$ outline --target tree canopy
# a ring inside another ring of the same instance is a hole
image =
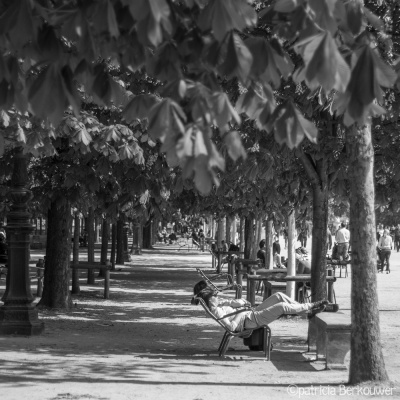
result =
[[[213,182],[218,183],[216,169],[225,169],[225,163],[211,138],[213,128],[224,138],[230,156],[235,159],[245,154],[235,126],[241,119],[240,112],[244,112],[256,120],[259,127],[273,133],[277,142],[296,147],[305,136],[315,143],[318,135],[316,126],[306,119],[291,97],[275,100],[274,93],[281,84],[281,78],[304,82],[312,90],[319,88],[325,94],[334,93],[334,110],[344,115],[345,124],[365,122],[369,116],[383,114],[383,87],[392,87],[398,78],[396,72],[383,61],[375,45],[378,36],[384,32],[385,24],[360,1],[320,0],[281,0],[250,3],[242,0],[151,0],[147,1],[105,0],[79,2],[36,0],[1,0],[0,5],[0,106],[3,125],[7,124],[9,110],[15,110],[21,118],[28,112],[43,120],[49,136],[58,134],[54,128],[59,124],[67,107],[78,117],[85,95],[104,107],[123,107],[125,121],[145,120],[148,133],[154,141],[160,140],[170,166],[181,165],[185,177],[193,178],[197,189],[208,194]],[[154,84],[154,90],[134,91],[113,73],[112,64],[128,75],[144,70]],[[237,78],[241,94],[236,106],[223,89],[223,79]],[[30,149],[44,147],[43,132],[26,145]],[[0,132],[0,155],[9,137]],[[19,125],[17,143],[25,145]],[[298,60],[295,64],[290,55],[295,54]],[[374,29],[364,30],[368,23]]]

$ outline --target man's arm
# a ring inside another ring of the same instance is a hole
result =
[[[239,308],[245,306],[251,306],[251,303],[244,299],[233,299],[231,300],[225,300],[224,302],[220,303],[219,302],[219,306],[229,306],[233,308]]]

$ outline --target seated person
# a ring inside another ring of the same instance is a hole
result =
[[[194,229],[191,236],[192,238],[192,240],[197,242],[198,244],[199,242],[199,237]]]
[[[229,246],[228,248],[228,244],[224,241],[226,240],[222,240],[221,243],[221,247],[223,252],[228,252]]]
[[[262,239],[259,243],[259,247],[260,247],[257,253],[256,257],[262,261],[262,265],[264,266],[265,265],[266,257],[265,242],[266,244],[265,239]]]
[[[295,252],[296,262],[296,274],[311,274],[311,264],[309,260],[306,260],[302,257],[296,253]]]
[[[228,251],[238,251],[240,250],[239,246],[238,246],[231,242],[229,245],[229,247]]]
[[[177,240],[177,236],[176,236],[175,232],[172,232],[169,236],[170,241],[175,241]]]
[[[223,321],[225,326],[232,331],[236,332],[240,332],[247,329],[255,329],[264,325],[268,325],[284,314],[305,314],[311,316],[324,310],[329,301],[326,300],[318,301],[314,303],[299,303],[289,298],[286,294],[278,292],[268,298],[252,310],[249,302],[243,299],[233,299],[231,300],[219,299],[218,293],[206,285],[205,281],[199,281],[194,288],[194,294],[195,296],[192,300],[192,304],[196,304],[196,297],[202,298],[207,306],[216,318],[220,318],[227,316]],[[244,311],[230,316],[227,315],[240,310]]]

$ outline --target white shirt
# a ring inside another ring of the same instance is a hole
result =
[[[389,250],[393,249],[392,248],[393,241],[391,236],[389,235],[385,236],[381,236],[379,240],[379,245],[378,243],[379,248]]]
[[[337,231],[335,239],[338,244],[345,243],[349,243],[350,237],[350,231],[343,227]]]

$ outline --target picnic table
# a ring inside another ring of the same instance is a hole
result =
[[[288,281],[300,282],[304,284],[311,281],[311,274],[304,274],[293,276],[292,275],[288,276],[286,269],[273,269],[271,270],[261,269],[247,276],[248,283],[247,288],[247,299],[253,306],[255,303],[256,283],[262,281],[266,287],[267,282],[271,281],[278,282],[290,282]],[[337,278],[333,276],[327,276],[326,279],[328,287],[328,300],[333,303],[334,301],[334,292],[333,285]],[[268,294],[265,290],[263,300],[267,298]]]

